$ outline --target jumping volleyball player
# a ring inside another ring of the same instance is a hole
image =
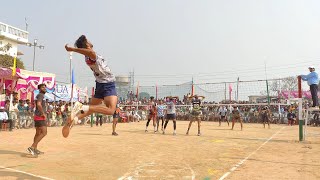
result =
[[[148,119],[146,125],[146,126],[145,132],[149,132],[148,131],[147,129],[152,118],[153,122],[154,130],[154,133],[157,132],[156,129],[156,105],[154,101],[154,97],[152,96],[151,95],[150,100],[148,104],[148,108],[147,106],[149,112]]]
[[[198,124],[198,136],[202,135],[201,134],[200,132],[201,120],[201,113],[202,115],[201,108],[201,101],[197,95],[193,95],[195,96],[191,96],[190,98],[195,98],[192,101],[192,113],[191,113],[193,117],[192,118],[189,123],[188,129],[186,133],[186,135],[188,135],[193,121],[196,120],[197,120]],[[205,98],[202,96],[201,96],[201,97]]]
[[[68,136],[74,120],[81,119],[94,113],[100,113],[108,115],[112,115],[115,113],[117,101],[117,95],[115,85],[115,77],[107,64],[107,60],[105,59],[94,51],[92,43],[87,39],[85,35],[81,35],[76,41],[75,44],[75,48],[69,47],[66,43],[65,48],[68,52],[75,52],[81,54],[85,56],[85,61],[88,66],[92,70],[96,80],[96,87],[94,96],[91,100],[89,105],[83,105],[79,102],[76,102],[71,112],[71,114],[68,118],[67,122],[62,131],[64,138]],[[103,100],[105,105],[101,105]],[[82,114],[78,114],[81,110]]]

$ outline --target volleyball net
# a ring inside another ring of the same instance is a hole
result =
[[[209,83],[196,83],[191,81],[183,84],[175,85],[165,85],[143,86],[136,86],[134,94],[139,100],[144,99],[148,99],[151,95],[157,99],[163,99],[168,96],[178,96],[181,101],[183,99],[187,96],[198,94],[197,95],[205,96],[204,101],[212,103],[224,103],[228,102],[239,103],[272,103],[288,100],[292,98],[298,98],[298,81],[296,77],[287,77],[289,78],[275,79],[263,80],[241,81],[239,80],[231,82]],[[311,98],[311,93],[307,90],[302,92],[305,98]],[[128,97],[124,97],[121,99],[125,99]]]

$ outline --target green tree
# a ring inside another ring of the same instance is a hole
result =
[[[7,51],[11,50],[9,49],[13,47],[12,46],[10,43],[8,43],[2,47],[0,47],[0,51],[3,51],[6,55]]]
[[[0,55],[0,67],[4,67],[8,68],[13,67],[13,62],[14,64],[13,60],[14,58],[12,56],[6,55]],[[17,60],[16,67],[22,69],[24,69],[24,64],[18,57]]]
[[[0,67],[4,67],[8,68],[13,67],[14,60],[13,60],[14,58],[12,56],[6,55],[7,51],[8,52],[12,46],[9,42],[8,44],[4,45],[6,46],[0,47],[0,53],[1,51],[5,53],[6,54],[5,55],[0,55]],[[16,67],[22,69],[24,69],[24,64],[18,57],[17,60]]]

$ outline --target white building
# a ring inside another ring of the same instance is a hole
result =
[[[22,54],[24,53],[19,52],[18,49],[18,44],[27,44],[28,42],[28,32],[12,26],[4,23],[0,22],[0,48],[5,46],[9,43],[11,46],[11,47],[8,52],[0,51],[0,54],[7,54],[11,56],[23,55]]]

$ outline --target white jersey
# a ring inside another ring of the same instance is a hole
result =
[[[176,112],[175,104],[172,102],[168,102],[167,105],[167,114],[175,114]]]
[[[111,70],[107,64],[107,60],[102,57],[103,56],[97,55],[95,60],[93,60],[86,56],[85,59],[86,63],[91,69],[92,70],[97,82],[100,83],[106,83],[113,82],[115,81],[115,77]]]
[[[219,110],[219,114],[222,116],[226,116],[227,112],[227,109],[225,108],[220,108]]]

